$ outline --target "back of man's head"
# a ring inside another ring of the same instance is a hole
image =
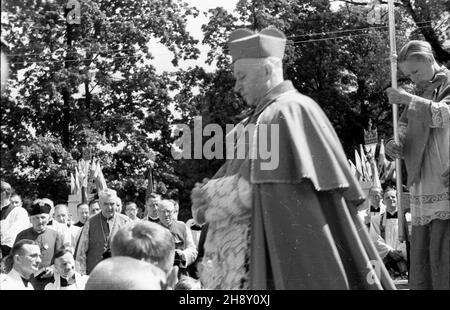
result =
[[[102,261],[94,268],[90,275],[85,287],[86,290],[162,290],[166,289],[166,274],[159,268],[150,263],[139,260],[129,257],[119,257],[112,257]]]
[[[175,252],[175,246],[172,235],[167,229],[156,223],[145,221],[132,223],[120,229],[114,236],[111,243],[111,248],[112,256],[126,256],[149,262],[159,267],[167,273],[170,271],[173,265]]]

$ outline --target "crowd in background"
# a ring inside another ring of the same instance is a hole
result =
[[[8,183],[1,181],[1,220],[2,268],[1,289],[27,289],[44,290],[69,289],[201,289],[197,268],[199,260],[199,242],[202,226],[197,224],[192,218],[186,223],[178,220],[179,207],[177,201],[152,194],[147,198],[144,211],[140,212],[135,202],[123,203],[114,190],[106,189],[98,193],[98,198],[77,205],[77,222],[73,221],[67,203],[55,203],[47,198],[24,202]]]

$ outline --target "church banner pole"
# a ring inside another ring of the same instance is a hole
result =
[[[397,58],[396,49],[395,26],[394,4],[394,0],[388,0],[388,14],[389,26],[390,48],[391,81],[392,88],[397,88]],[[398,218],[398,225],[399,241],[405,241],[404,226],[404,218],[402,202],[402,184],[401,163],[401,159],[397,158],[395,161],[396,175],[397,198]],[[394,141],[399,144],[398,121],[398,107],[397,103],[392,105],[393,113],[393,121]]]

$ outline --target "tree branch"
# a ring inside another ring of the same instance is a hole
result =
[[[333,1],[329,1],[332,2],[338,2],[336,1],[342,2],[353,5],[366,6],[368,6],[369,5],[371,1],[367,1],[359,2],[351,0],[337,0]],[[402,6],[402,3],[396,2],[394,2],[394,6]],[[380,4],[388,4],[388,2],[386,1],[379,1]]]
[[[437,62],[447,63],[446,62],[450,61],[450,53],[443,49],[441,43],[440,43],[436,34],[430,23],[429,27],[424,27],[423,22],[431,20],[430,14],[428,9],[424,13],[419,9],[415,10],[412,6],[411,0],[401,0],[404,6],[416,24],[426,41],[428,41],[432,47],[436,55]],[[427,8],[424,5],[423,8]]]

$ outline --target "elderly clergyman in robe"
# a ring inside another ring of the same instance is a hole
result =
[[[249,134],[244,132],[235,139],[248,147],[245,158],[227,160],[211,180],[196,185],[192,193],[194,219],[199,223],[208,222],[209,228],[204,247],[205,251],[200,270],[200,278],[205,289],[369,289],[395,288],[372,242],[365,226],[357,215],[357,207],[365,198],[359,184],[348,167],[348,162],[335,131],[324,113],[315,101],[297,91],[291,81],[284,80],[282,63],[286,41],[285,34],[274,28],[267,28],[257,33],[244,29],[238,29],[231,34],[228,44],[233,61],[233,73],[236,80],[235,90],[254,111],[241,123],[248,129],[256,126],[256,133],[248,132],[257,139],[250,142],[241,142]],[[277,166],[270,167],[271,158],[263,158],[260,148],[268,146],[279,147],[275,151],[281,156]]]
[[[110,242],[115,233],[131,221],[128,217],[116,212],[118,197],[115,190],[109,189],[99,192],[99,203],[101,208],[101,212],[91,217],[85,224],[82,231],[76,253],[76,268],[82,275],[89,274],[96,265],[105,258],[111,257]]]

